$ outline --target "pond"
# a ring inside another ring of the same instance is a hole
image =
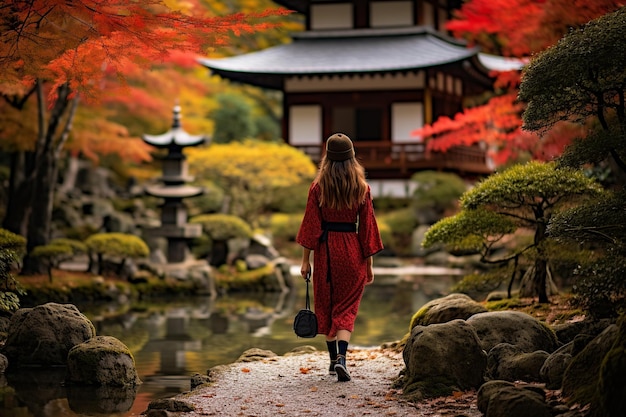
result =
[[[204,374],[212,366],[234,362],[245,350],[254,347],[270,350],[280,355],[302,345],[312,345],[321,350],[326,349],[323,336],[312,339],[298,339],[293,332],[292,323],[295,313],[304,306],[304,284],[298,290],[285,293],[232,294],[215,299],[199,297],[165,302],[136,304],[119,313],[120,306],[78,306],[95,324],[97,334],[114,336],[126,344],[133,353],[142,384],[135,390],[76,389],[62,386],[66,369],[26,370],[0,377],[0,416],[5,417],[80,417],[84,416],[121,417],[139,416],[153,399],[166,398],[190,390],[190,377],[197,373]],[[398,275],[386,278],[377,271],[377,283],[366,288],[351,343],[358,346],[374,346],[400,339],[406,334],[412,314],[428,301],[446,295],[457,278],[455,274],[438,276]]]

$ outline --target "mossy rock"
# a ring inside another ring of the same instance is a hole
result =
[[[455,293],[442,298],[435,299],[427,303],[414,314],[411,320],[409,331],[418,325],[427,325],[446,322],[457,319],[465,320],[475,314],[488,311],[483,305],[475,301],[470,297],[464,294]]]
[[[615,325],[611,325],[604,331],[590,342],[586,344],[585,348],[572,359],[563,376],[562,391],[564,396],[568,399],[568,403],[585,405],[591,404],[591,410],[597,410],[601,401],[599,388],[600,380],[600,374],[603,363],[609,352],[616,346],[619,339],[619,328]],[[611,371],[605,369],[606,377],[604,384],[605,389],[611,377]]]

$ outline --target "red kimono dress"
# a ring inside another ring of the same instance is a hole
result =
[[[375,217],[373,205],[369,188],[364,202],[357,207],[342,209],[319,208],[320,188],[315,182],[310,188],[303,220],[296,238],[297,244],[314,251],[313,270],[314,309],[318,319],[318,334],[324,334],[330,337],[335,337],[338,330],[347,330],[352,332],[367,278],[367,263],[366,258],[375,254],[383,249],[382,243]],[[355,232],[327,231],[327,237],[324,242],[320,241],[323,231],[321,221],[358,224]]]

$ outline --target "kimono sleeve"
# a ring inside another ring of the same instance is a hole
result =
[[[376,220],[370,191],[368,190],[365,201],[359,206],[359,215],[358,236],[364,258],[371,256],[381,251],[383,247],[378,227]]]
[[[322,233],[321,222],[321,211],[319,205],[318,187],[314,184],[312,184],[309,190],[304,216],[297,235],[296,238],[296,242],[302,246],[315,251],[319,243],[319,239]]]

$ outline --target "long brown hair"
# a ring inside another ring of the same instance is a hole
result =
[[[320,206],[337,209],[351,208],[361,203],[365,200],[368,189],[368,185],[365,179],[365,172],[363,167],[354,157],[343,161],[333,161],[324,156],[321,162],[315,181],[320,187]]]

